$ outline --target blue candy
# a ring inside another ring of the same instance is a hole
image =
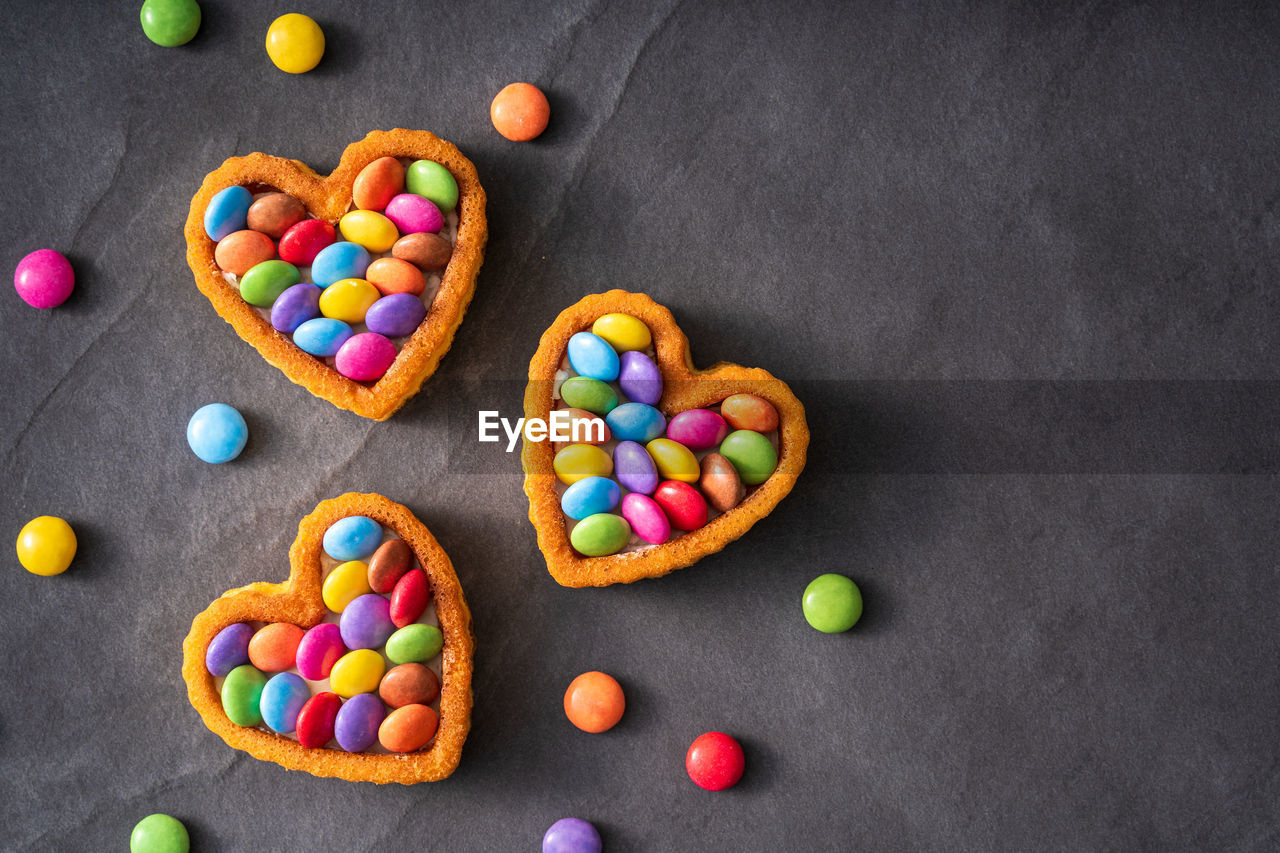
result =
[[[337,521],[326,530],[323,539],[323,547],[325,552],[335,559],[342,561],[361,560],[373,554],[382,543],[382,529],[378,522],[363,516],[350,516]]]
[[[394,293],[378,299],[366,312],[365,323],[369,330],[390,338],[403,337],[412,334],[425,318],[427,311],[426,306],[418,296],[410,293]]]
[[[620,361],[619,384],[623,392],[630,401],[656,405],[661,398],[663,386],[661,374],[655,363],[644,353],[636,351],[625,352]]]
[[[231,461],[239,455],[247,443],[248,433],[247,425],[243,417],[235,408],[223,403],[212,403],[198,409],[189,420],[186,433],[188,443],[194,453],[203,461],[216,464]]]
[[[254,633],[254,629],[246,623],[235,623],[224,628],[216,635],[207,648],[206,655],[206,666],[209,672],[216,677],[225,677],[238,666],[249,663],[248,645]]]
[[[339,709],[335,721],[335,738],[341,748],[349,752],[361,752],[377,742],[379,728],[385,716],[385,708],[379,697],[371,693],[361,693],[346,700]]]
[[[204,219],[204,229],[211,240],[219,241],[234,232],[246,229],[248,210],[253,200],[252,195],[245,187],[233,186],[220,191],[212,198],[206,209]]]
[[[315,257],[311,265],[311,280],[323,289],[340,280],[350,278],[363,278],[371,260],[370,254],[364,247],[352,242],[336,242],[322,249]]]
[[[667,425],[666,419],[662,413],[652,406],[636,402],[628,402],[616,407],[606,415],[606,422],[610,429],[613,437],[618,440],[632,441],[646,443],[663,435]]]
[[[305,321],[293,331],[293,342],[302,350],[312,355],[323,357],[334,356],[345,342],[353,335],[353,330],[349,325],[339,320],[321,317]]]
[[[299,675],[289,672],[281,672],[271,677],[263,688],[260,700],[260,712],[264,722],[273,730],[281,734],[292,733],[296,728],[297,717],[303,706],[310,697],[310,690],[306,681]]]
[[[591,332],[581,332],[572,336],[568,343],[567,352],[570,365],[579,375],[608,382],[618,379],[620,366],[619,356],[608,342]]]
[[[274,328],[281,332],[292,333],[305,321],[320,317],[319,298],[323,289],[308,283],[298,283],[284,290],[271,306],[271,322]]]
[[[561,507],[565,514],[576,520],[581,520],[593,514],[608,512],[618,506],[621,499],[621,490],[614,481],[606,477],[592,476],[578,481],[569,486],[561,497]]]

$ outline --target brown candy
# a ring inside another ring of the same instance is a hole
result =
[[[431,271],[443,269],[448,263],[452,254],[452,246],[449,241],[437,234],[423,232],[403,236],[392,246],[392,257],[410,262],[423,271]]]
[[[403,539],[389,539],[380,546],[368,562],[368,578],[371,589],[378,594],[389,594],[400,579],[409,569],[412,563],[412,552]]]
[[[388,156],[384,156],[373,161],[362,169],[355,180],[352,189],[353,202],[357,208],[378,211],[383,211],[392,198],[404,190],[405,169],[398,159]]]
[[[718,453],[710,453],[701,460],[699,485],[708,502],[719,512],[727,512],[737,506],[745,498],[745,487],[735,468],[727,458]]]
[[[241,230],[224,237],[215,248],[215,261],[222,270],[237,276],[242,276],[256,264],[276,258],[276,247],[273,241],[265,234],[252,230]]]
[[[440,691],[440,679],[433,670],[421,663],[412,662],[394,666],[383,678],[379,687],[379,697],[389,706],[396,708],[411,704],[419,704],[428,705],[436,699]]]
[[[306,214],[305,206],[296,198],[283,192],[273,192],[260,197],[253,202],[248,210],[247,219],[248,226],[251,230],[258,231],[274,239],[279,239],[286,230],[303,219]]]

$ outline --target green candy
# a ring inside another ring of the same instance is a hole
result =
[[[223,683],[221,696],[223,708],[229,719],[237,725],[248,727],[260,725],[263,721],[260,710],[260,698],[267,680],[265,675],[250,664],[244,664],[233,669],[226,677]]]
[[[563,381],[560,390],[561,397],[568,406],[585,410],[601,416],[606,415],[618,405],[618,396],[610,385],[600,380],[581,376],[576,376]]]
[[[589,557],[608,556],[616,553],[626,546],[631,536],[630,524],[620,516],[609,513],[598,513],[589,516],[577,523],[570,534],[571,545],[580,553]]]
[[[300,274],[298,268],[287,262],[280,260],[267,260],[256,265],[245,273],[240,282],[240,292],[243,299],[250,304],[262,308],[270,308],[276,299],[289,287],[300,282]]]
[[[839,574],[829,573],[817,577],[806,587],[802,601],[803,612],[808,623],[817,630],[826,633],[839,633],[849,630],[862,616],[863,604],[860,590],[852,580]]]
[[[750,485],[757,485],[767,480],[777,467],[777,453],[770,441],[762,434],[749,430],[738,430],[729,434],[722,443],[718,452],[731,462],[744,483]]]
[[[190,843],[188,831],[180,821],[168,815],[157,813],[143,818],[133,829],[130,839],[130,853],[189,853]]]
[[[173,47],[185,44],[195,36],[201,23],[201,10],[196,0],[145,0],[141,8],[140,17],[142,28],[146,36],[155,44],[166,47]]]
[[[417,623],[405,626],[395,631],[387,641],[385,652],[389,660],[396,664],[400,664],[412,662],[425,663],[440,653],[443,645],[443,636],[438,627]]]
[[[431,160],[417,160],[408,167],[405,179],[408,192],[424,197],[433,202],[443,214],[454,209],[458,201],[459,189],[455,179],[446,167]]]

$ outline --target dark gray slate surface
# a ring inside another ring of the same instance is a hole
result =
[[[143,39],[134,4],[27,3],[6,8],[0,34],[0,269],[47,245],[72,257],[80,284],[67,306],[39,313],[0,293],[2,535],[43,513],[70,518],[81,539],[73,570],[52,580],[27,575],[9,550],[0,573],[0,849],[119,850],[137,819],[157,810],[181,817],[199,850],[536,850],[545,827],[566,814],[595,821],[611,850],[1271,850],[1280,847],[1280,574],[1277,570],[1280,184],[1280,13],[1264,4],[398,3],[307,2],[330,39],[323,66],[300,78],[275,71],[261,47],[268,22],[291,7],[205,0],[203,30],[187,48],[164,50]],[[522,375],[542,329],[579,296],[612,287],[646,291],[675,310],[701,364],[723,359],[762,365],[795,384],[815,429],[809,468],[790,498],[734,548],[662,580],[591,592],[560,589],[545,572],[526,513],[517,457],[473,442],[477,407],[518,414]],[[373,128],[431,128],[473,157],[490,197],[491,244],[471,311],[437,377],[388,424],[366,423],[290,385],[214,315],[185,268],[181,224],[201,177],[228,156],[262,149],[331,169],[344,146]],[[321,498],[370,489],[409,504],[449,550],[470,598],[479,640],[474,727],[457,774],[440,785],[382,788],[316,779],[232,752],[200,724],[179,678],[180,646],[192,616],[228,587],[284,577],[295,525]],[[559,708],[568,680],[592,667],[614,672],[628,692],[625,722],[603,737],[573,731]],[[866,591],[867,617],[847,636],[816,635],[798,610],[803,585],[825,570],[850,574]],[[253,433],[242,459],[218,468],[197,462],[183,442],[188,415],[215,399],[240,407]],[[692,737],[717,727],[743,740],[750,768],[738,788],[715,796],[692,787],[681,762]],[[553,127],[535,144],[506,143],[487,122],[491,95],[517,78],[544,86],[553,101]]]

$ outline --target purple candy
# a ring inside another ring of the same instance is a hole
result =
[[[659,476],[655,463],[644,446],[634,441],[621,441],[615,447],[613,453],[614,475],[618,482],[630,491],[648,495],[655,491],[659,482]]]
[[[334,665],[347,651],[342,639],[339,625],[331,623],[322,623],[313,627],[306,632],[299,643],[296,654],[296,664],[299,672],[305,679],[316,680],[327,679]]]
[[[68,260],[60,253],[51,249],[39,249],[25,256],[16,267],[14,277],[15,288],[22,299],[31,306],[40,309],[52,308],[64,303],[74,290],[74,272]]]
[[[390,603],[386,597],[376,594],[366,594],[358,597],[349,603],[340,616],[339,625],[342,641],[350,649],[377,649],[384,645],[396,628],[390,616]]]
[[[653,405],[657,404],[662,394],[662,378],[658,367],[646,354],[636,351],[628,351],[621,354],[621,364],[618,382],[623,392],[630,401]]]
[[[339,709],[335,721],[335,737],[340,747],[349,752],[361,752],[377,742],[379,728],[386,715],[385,708],[381,700],[373,693],[363,693],[346,700]]]
[[[576,818],[564,818],[554,823],[547,831],[542,841],[542,853],[602,853],[602,840],[598,832],[590,822]]]
[[[250,662],[248,652],[249,641],[255,632],[251,626],[245,623],[236,623],[223,628],[211,641],[206,652],[206,666],[209,672],[216,677],[225,677],[236,667]]]
[[[692,450],[704,450],[719,446],[728,433],[728,425],[721,415],[706,409],[692,409],[680,413],[673,417],[667,427],[666,436]]]
[[[416,330],[427,314],[427,309],[420,297],[410,293],[396,293],[379,298],[369,309],[366,315],[365,322],[369,330],[390,338],[408,336]]]
[[[311,283],[300,283],[291,286],[281,293],[272,305],[270,314],[272,326],[277,330],[291,335],[303,322],[320,316],[319,299],[323,289]]]
[[[385,209],[385,214],[396,226],[402,235],[421,232],[438,233],[443,226],[444,220],[438,207],[428,199],[411,193],[403,193],[392,198]]]

